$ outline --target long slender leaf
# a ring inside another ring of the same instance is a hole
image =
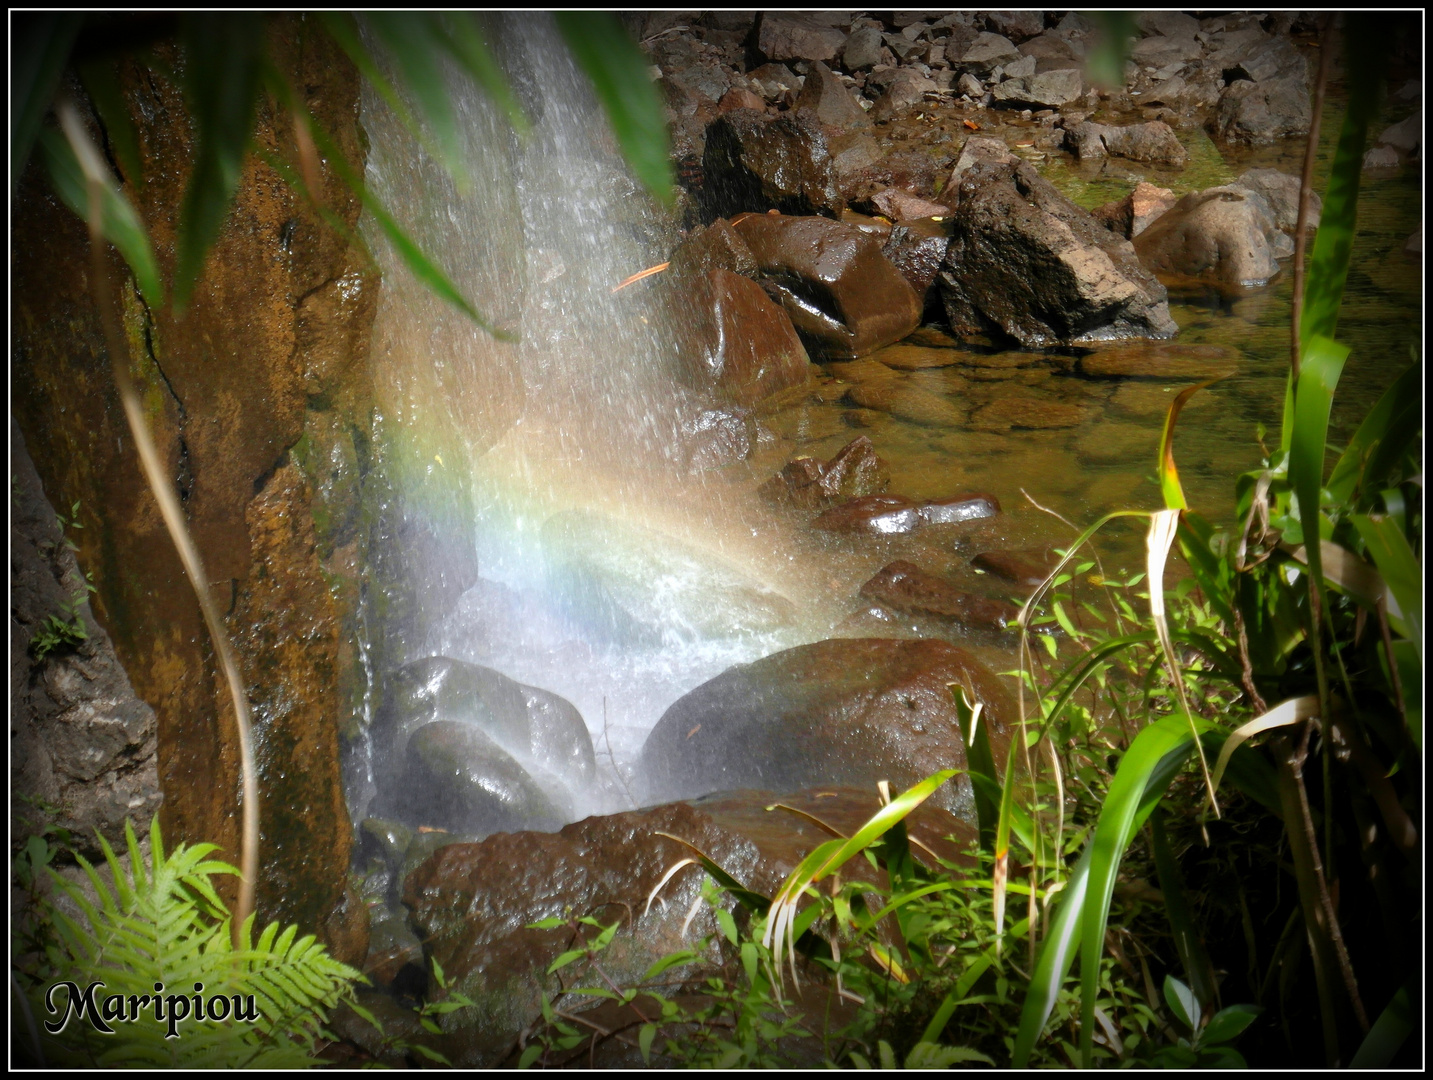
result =
[[[1190,729],[1206,729],[1208,724],[1189,716],[1168,716],[1148,725],[1135,738],[1121,761],[1112,780],[1091,843],[1090,880],[1081,918],[1081,1024],[1080,1047],[1082,1066],[1089,1067],[1092,1062],[1095,1003],[1098,991],[1098,975],[1110,905],[1120,862],[1141,817],[1152,812],[1169,779],[1195,746]]]
[[[259,89],[264,27],[263,16],[252,13],[209,13],[187,16],[181,25],[185,52],[185,89],[195,132],[195,161],[183,204],[173,288],[175,310],[182,311],[203,268],[206,254],[218,237],[241,180],[243,160],[251,138]]]
[[[1412,364],[1399,376],[1369,412],[1336,464],[1326,487],[1335,503],[1345,504],[1354,500],[1357,494],[1367,495],[1382,488],[1398,459],[1411,451],[1422,424],[1421,364]]]
[[[556,25],[580,66],[590,78],[624,154],[635,175],[663,205],[671,206],[675,198],[667,129],[658,92],[648,76],[646,60],[612,13],[585,11],[568,11],[555,14]]]
[[[447,33],[438,14],[432,13],[370,11],[363,16],[363,22],[394,60],[425,124],[433,136],[438,158],[458,185],[459,190],[467,190],[469,178],[464,164],[455,112],[441,65],[435,61],[441,53],[451,51]]]
[[[954,698],[960,730],[972,779],[972,784],[981,846],[992,852],[998,811],[998,801],[992,800],[985,786],[974,782],[975,775],[984,776],[993,784],[998,784],[988,733],[988,724],[980,723],[984,705],[972,701],[972,696],[964,685],[953,683],[948,687]]]
[[[1416,975],[1399,989],[1379,1016],[1349,1063],[1351,1069],[1385,1069],[1391,1065],[1394,1058],[1417,1024],[1417,1014],[1413,1004],[1417,990]]]
[[[1211,961],[1193,917],[1182,873],[1170,847],[1164,826],[1163,814],[1157,809],[1151,816],[1152,846],[1160,888],[1165,900],[1164,905],[1174,939],[1176,951],[1189,982],[1189,986],[1202,1009],[1207,1013],[1217,1001],[1217,982]]]
[[[53,128],[40,135],[41,148],[53,183],[57,192],[68,207],[83,219],[89,218],[87,172],[92,173],[101,190],[101,233],[120,253],[134,275],[136,285],[144,299],[152,306],[163,305],[164,291],[158,265],[147,232],[137,211],[119,189],[107,167],[92,153],[88,169],[83,168],[72,141]],[[83,135],[76,119],[75,130]]]
[[[144,183],[141,152],[138,133],[125,104],[119,78],[118,61],[110,60],[85,64],[79,70],[81,81],[104,126],[107,139],[125,179],[137,189],[142,188]]]
[[[1329,417],[1335,390],[1350,350],[1323,335],[1314,335],[1304,341],[1302,365],[1295,398],[1295,415],[1289,459],[1289,477],[1298,505],[1297,517],[1308,554],[1309,571],[1316,587],[1323,589],[1322,557],[1319,543],[1320,493],[1322,487]]]
[[[1173,435],[1178,416],[1190,398],[1200,390],[1220,380],[1216,378],[1188,387],[1180,392],[1170,404],[1161,434],[1157,471],[1162,494],[1167,509],[1188,509],[1188,504],[1180,483],[1173,455]]]
[[[1240,745],[1255,735],[1278,727],[1290,725],[1318,714],[1319,706],[1317,695],[1306,695],[1301,697],[1285,700],[1266,712],[1240,726],[1228,736],[1219,754],[1214,771],[1212,783],[1217,788],[1233,755]]]
[[[53,103],[64,67],[85,17],[84,12],[17,12],[12,17],[11,82],[11,189],[13,197],[39,134],[46,113]]]
[[[501,69],[488,47],[477,13],[459,13],[448,14],[443,21],[443,44],[482,88],[487,95],[505,114],[510,125],[522,136],[530,132],[530,124]]]
[[[1063,897],[1057,908],[1048,933],[1042,944],[1022,1009],[1011,1060],[1012,1068],[1021,1069],[1028,1067],[1029,1057],[1056,1003],[1060,989],[1073,961],[1082,925],[1081,919],[1087,896],[1094,845],[1087,843],[1063,890]]]
[[[1422,574],[1418,559],[1398,523],[1388,516],[1351,515],[1350,519],[1358,531],[1398,607],[1397,614],[1390,608],[1390,621],[1401,635],[1414,643],[1421,665],[1422,619]]]

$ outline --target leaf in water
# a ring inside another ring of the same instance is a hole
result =
[[[79,122],[75,116],[70,141],[56,129],[49,129],[40,136],[41,145],[52,180],[61,199],[84,221],[90,214],[86,171],[93,173],[101,188],[101,234],[117,248],[133,273],[140,293],[150,305],[159,306],[165,301],[162,280],[147,232],[135,208],[120,191]],[[83,139],[80,150],[90,161],[88,170],[82,168],[74,142],[76,138]]]
[[[64,67],[85,17],[83,13],[55,12],[17,12],[12,15],[11,82],[11,122],[12,126],[11,187],[13,196],[40,131],[46,113],[52,105]]]
[[[586,72],[609,119],[625,158],[636,176],[663,205],[671,206],[674,200],[673,177],[669,149],[669,137],[658,92],[648,75],[648,64],[642,53],[627,35],[614,14],[588,11],[567,11],[554,16],[558,28],[581,68]]]
[[[180,218],[178,252],[173,285],[175,310],[182,311],[202,270],[208,250],[217,239],[240,182],[244,156],[252,134],[253,119],[259,91],[264,23],[262,15],[247,13],[208,13],[187,15],[181,27],[185,53],[185,89],[195,133],[195,159]]]

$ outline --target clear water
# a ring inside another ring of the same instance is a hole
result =
[[[454,606],[431,613],[418,653],[439,653],[490,666],[569,698],[584,715],[610,782],[580,812],[610,809],[627,802],[630,767],[647,732],[673,700],[731,665],[827,636],[903,636],[933,629],[869,612],[856,596],[862,582],[891,559],[906,558],[988,596],[1001,590],[968,566],[978,550],[1057,546],[1109,509],[1157,507],[1154,461],[1166,403],[1186,382],[1087,380],[1071,373],[1068,355],[954,353],[951,366],[893,377],[968,410],[1012,394],[1085,407],[1076,427],[1001,432],[922,426],[843,404],[844,383],[833,376],[760,417],[773,436],[746,461],[693,476],[672,452],[683,417],[700,404],[674,385],[664,313],[613,298],[610,288],[629,274],[666,258],[674,235],[625,172],[586,87],[548,24],[525,15],[502,24],[510,76],[535,118],[535,132],[521,143],[476,95],[463,101],[473,184],[465,193],[447,180],[376,100],[365,98],[363,119],[372,143],[368,182],[495,323],[521,332],[521,345],[498,343],[425,292],[376,241],[386,281],[375,336],[375,373],[384,414],[382,443],[402,501],[434,521],[462,516],[473,528],[480,579]],[[1197,396],[1181,420],[1174,450],[1191,504],[1219,522],[1232,516],[1232,477],[1260,463],[1259,426],[1276,439],[1288,353],[1289,272],[1231,299],[1213,291],[1170,296],[1181,345],[1224,347],[1236,358],[1236,373]],[[1367,179],[1341,338],[1354,347],[1335,406],[1332,439],[1343,439],[1421,343],[1422,266],[1401,251],[1421,216],[1421,178],[1411,169]],[[986,522],[928,528],[906,537],[856,538],[816,533],[805,515],[766,508],[752,492],[796,453],[828,457],[858,434],[868,435],[892,469],[891,490],[921,499],[982,490],[997,495],[1006,513]],[[1224,182],[1255,165],[1299,171],[1298,142],[1224,159],[1203,135],[1189,135],[1194,165],[1179,176],[1146,176],[1183,189]],[[1093,180],[1056,159],[1043,166],[1050,179],[1085,206],[1120,197],[1134,184]],[[1107,572],[1137,563],[1142,538],[1127,528],[1103,540]],[[1015,666],[1009,640],[956,637],[1002,671]],[[603,597],[637,612],[636,625],[612,625]],[[1338,127],[1337,103],[1331,99],[1321,170]]]

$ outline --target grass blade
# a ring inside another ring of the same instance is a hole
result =
[[[1171,509],[1188,509],[1188,503],[1183,493],[1173,455],[1173,433],[1179,415],[1185,405],[1194,394],[1220,380],[1216,378],[1186,388],[1177,395],[1170,405],[1161,434],[1158,463],[1158,477],[1166,508]]]
[[[436,155],[462,192],[470,186],[463,162],[459,132],[453,105],[445,82],[443,66],[435,61],[440,52],[450,52],[449,40],[437,14],[428,13],[372,11],[364,14],[364,22],[395,62],[423,120],[433,137]]]
[[[1060,989],[1073,961],[1081,927],[1081,919],[1087,896],[1090,869],[1094,848],[1091,842],[1085,849],[1070,875],[1031,977],[1012,1053],[1011,1066],[1017,1069],[1026,1068],[1031,1053],[1054,1007]]]
[[[993,853],[996,823],[999,815],[998,801],[992,800],[987,789],[975,781],[975,776],[983,776],[993,784],[998,784],[988,734],[988,725],[980,723],[983,707],[982,702],[973,702],[967,687],[952,682],[948,687],[955,701],[960,732],[966,751],[967,761],[972,777],[972,783],[981,846]]]
[[[994,841],[993,899],[994,913],[994,927],[996,935],[996,955],[999,956],[1002,938],[1006,895],[1008,884],[1008,866],[1009,844],[1014,804],[1014,792],[1016,781],[1016,756],[1021,736],[1011,739],[1001,790],[1001,797]]]
[[[1326,488],[1335,502],[1344,504],[1382,489],[1399,458],[1410,452],[1422,424],[1421,364],[1412,364],[1398,377],[1367,415],[1335,466]]]
[[[1391,602],[1388,611],[1391,626],[1414,644],[1421,665],[1422,619],[1422,574],[1418,559],[1398,523],[1390,517],[1382,515],[1350,515],[1351,520],[1365,544],[1386,585]]]
[[[530,130],[530,124],[501,69],[488,47],[477,13],[455,12],[443,17],[443,44],[505,115],[511,127],[521,135],[526,135]]]
[[[83,13],[57,12],[32,13],[25,12],[12,15],[11,84],[11,189],[13,197],[40,132],[43,121],[54,100],[64,67],[85,17]]]
[[[1413,1006],[1413,994],[1417,984],[1411,979],[1394,994],[1391,1001],[1375,1021],[1367,1035],[1349,1063],[1349,1067],[1355,1069],[1382,1069],[1390,1066],[1395,1056],[1417,1024],[1416,1012]]]
[[[1295,412],[1289,459],[1289,479],[1297,500],[1301,537],[1285,536],[1291,542],[1303,542],[1308,550],[1310,574],[1319,590],[1323,587],[1322,558],[1317,541],[1320,537],[1319,522],[1320,490],[1322,486],[1329,416],[1335,391],[1350,350],[1321,334],[1305,339],[1303,361],[1295,399]]]
[[[658,92],[648,75],[648,62],[611,13],[587,11],[568,11],[555,14],[556,25],[581,68],[586,72],[609,119],[622,151],[634,174],[663,205],[671,206],[674,200],[673,177],[669,149],[669,137]]]
[[[158,265],[147,231],[134,207],[119,189],[106,165],[95,155],[83,168],[74,148],[87,146],[89,142],[68,138],[55,129],[49,129],[40,136],[41,147],[55,189],[67,206],[85,221],[90,217],[87,173],[93,176],[101,192],[100,232],[118,250],[133,274],[139,291],[152,307],[163,305],[164,291]],[[76,131],[81,130],[78,117],[70,110]]]
[[[1211,961],[1194,921],[1181,871],[1168,842],[1162,812],[1157,810],[1151,815],[1152,846],[1160,887],[1165,899],[1165,907],[1180,962],[1189,981],[1189,986],[1202,1009],[1209,1013],[1217,999],[1217,982]]]
[[[1165,717],[1145,727],[1134,739],[1118,767],[1109,788],[1091,843],[1090,879],[1081,917],[1081,1006],[1080,1049],[1082,1066],[1088,1068],[1092,1063],[1095,1003],[1098,991],[1099,966],[1112,896],[1120,862],[1133,834],[1141,822],[1153,810],[1174,772],[1193,749],[1195,740],[1190,731],[1209,726],[1188,715]]]
[[[1319,703],[1317,695],[1307,695],[1301,697],[1289,699],[1242,725],[1229,735],[1220,751],[1213,775],[1212,782],[1217,789],[1231,758],[1240,745],[1257,734],[1282,726],[1287,726],[1319,714]]]

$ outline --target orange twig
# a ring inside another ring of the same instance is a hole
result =
[[[628,277],[611,290],[613,294],[635,282],[666,270],[670,266],[669,262],[664,262],[635,273]]]

